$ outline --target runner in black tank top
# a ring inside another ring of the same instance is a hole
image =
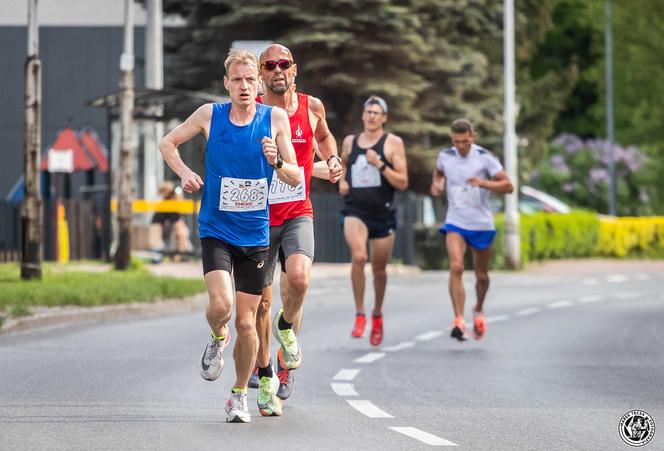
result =
[[[358,136],[353,139],[351,152],[347,164],[348,170],[344,176],[350,187],[350,193],[344,198],[345,204],[345,214],[356,214],[362,216],[368,215],[374,220],[386,219],[395,212],[391,208],[393,202],[394,188],[385,178],[380,170],[372,166],[367,162],[366,155],[368,149],[362,148],[358,145]],[[389,168],[393,169],[393,165],[384,156],[384,145],[388,135],[384,133],[375,145],[370,147],[377,153],[379,157]]]
[[[364,311],[364,289],[365,285],[364,266],[368,259],[366,248],[368,239],[371,256],[375,294],[375,304],[373,310],[370,343],[376,347],[382,342],[383,336],[382,306],[387,281],[386,266],[392,251],[396,226],[395,212],[392,206],[394,189],[406,190],[408,182],[404,143],[400,138],[383,130],[383,126],[387,119],[387,104],[382,98],[372,96],[364,104],[363,120],[364,130],[359,136],[347,136],[342,145],[342,162],[346,168],[345,178],[340,181],[340,194],[344,195],[345,206],[342,211],[344,234],[352,256],[351,278],[356,309],[356,321],[351,335],[356,338],[362,337],[366,326],[366,319]]]

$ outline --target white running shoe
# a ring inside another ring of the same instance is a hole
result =
[[[272,377],[264,377],[260,378],[257,399],[257,406],[262,416],[278,416],[282,414],[282,400],[276,396],[280,386],[280,381],[276,373],[273,368],[273,373]]]
[[[220,376],[224,363],[222,356],[223,351],[228,345],[230,341],[230,328],[227,328],[227,333],[224,340],[218,340],[211,336],[200,361],[200,373],[202,378],[209,381],[214,381]]]
[[[243,392],[232,393],[225,406],[225,410],[227,414],[226,423],[247,423],[251,422],[251,416],[248,409],[247,400],[247,394]]]

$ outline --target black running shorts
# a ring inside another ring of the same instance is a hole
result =
[[[262,292],[269,250],[269,246],[256,246],[252,247],[234,246],[215,238],[201,238],[203,268],[204,274],[216,270],[222,270],[233,274],[235,286],[234,290],[259,296]]]

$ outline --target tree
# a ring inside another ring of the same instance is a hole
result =
[[[502,5],[494,0],[354,0],[322,1],[284,0],[278,3],[268,0],[213,0],[204,2],[165,0],[165,12],[182,14],[189,25],[170,44],[172,69],[167,84],[184,88],[221,90],[221,63],[232,41],[248,39],[272,40],[285,44],[292,50],[299,67],[298,88],[320,98],[325,102],[331,127],[338,139],[359,129],[362,102],[372,93],[387,99],[390,109],[388,128],[403,137],[407,143],[412,186],[419,191],[428,189],[428,177],[438,149],[448,144],[449,124],[458,117],[467,117],[475,123],[481,137],[481,142],[499,153],[502,146]],[[521,75],[517,94],[531,97],[520,100],[524,121],[520,122],[520,130],[528,139],[531,149],[544,147],[567,88],[565,82],[569,69],[565,68],[555,74]],[[528,61],[533,52],[534,43],[550,25],[551,6],[554,0],[525,0],[518,2],[518,56],[520,62]],[[543,88],[552,90],[552,100],[547,106],[538,102]]]

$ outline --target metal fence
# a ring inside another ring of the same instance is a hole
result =
[[[95,199],[90,200],[66,200],[64,203],[69,232],[70,256],[73,260],[106,258],[109,245],[106,236],[107,213]],[[316,242],[315,262],[350,262],[350,255],[344,238],[340,214],[343,204],[341,197],[335,193],[313,193],[311,197],[315,213],[314,230]],[[392,259],[407,264],[416,264],[415,239],[414,227],[423,220],[423,197],[409,192],[396,194],[394,204],[397,214],[397,224],[396,237]],[[0,200],[0,261],[17,261],[20,257],[21,235],[20,205]],[[53,201],[44,200],[44,259],[53,260],[57,254],[54,237],[56,210]],[[195,215],[185,215],[185,221],[192,232],[191,236],[195,254],[200,255],[200,241],[196,239],[197,219]]]

